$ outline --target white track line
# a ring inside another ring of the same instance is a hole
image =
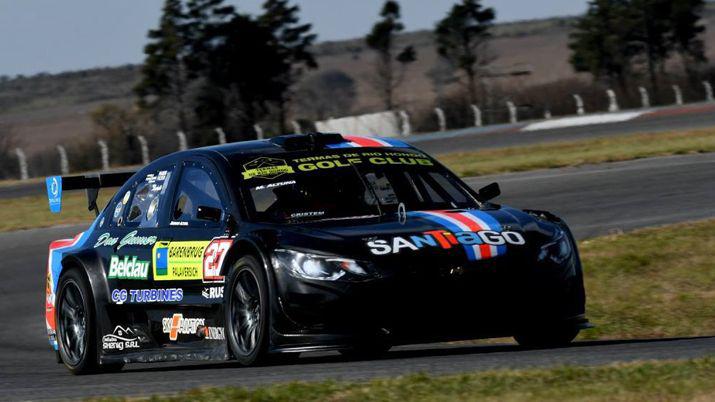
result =
[[[544,121],[530,124],[522,128],[521,131],[532,131],[552,129],[572,127],[592,125],[596,124],[617,123],[632,120],[650,112],[651,111],[638,111],[636,112],[608,113],[583,116],[569,117]]]

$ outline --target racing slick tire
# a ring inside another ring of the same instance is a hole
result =
[[[70,269],[61,277],[58,285],[56,314],[57,332],[57,338],[60,358],[70,372],[76,375],[90,374],[99,372],[98,354],[95,332],[95,315],[93,297],[91,290],[86,278],[79,269]]]
[[[515,341],[521,346],[528,348],[539,348],[562,347],[569,345],[576,337],[581,330],[577,328],[567,327],[560,327],[543,330],[535,330],[520,332],[514,336]]]
[[[225,302],[225,321],[228,346],[233,357],[240,364],[246,366],[258,364],[267,356],[269,312],[268,301],[268,285],[262,266],[257,259],[251,256],[246,256],[239,259],[234,265],[227,279]]]

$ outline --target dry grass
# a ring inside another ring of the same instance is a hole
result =
[[[589,318],[597,324],[597,328],[581,333],[583,339],[649,338],[683,336],[715,335],[715,220],[640,230],[625,234],[598,238],[581,242],[581,253],[584,264]]]
[[[682,132],[674,132],[623,136],[568,142],[561,142],[527,146],[485,150],[476,152],[446,154],[438,156],[439,160],[461,176],[472,176],[550,168],[554,168],[630,160],[651,157],[695,153],[715,152],[715,128]]]
[[[692,360],[664,362],[640,362],[599,367],[564,367],[548,369],[506,370],[491,371],[445,376],[432,376],[421,374],[362,382],[337,382],[333,381],[269,385],[250,390],[237,387],[207,388],[180,393],[175,396],[145,398],[154,401],[379,401],[552,401],[556,400],[583,401],[686,401],[715,399],[715,358],[710,357]],[[123,398],[102,399],[119,402]]]
[[[42,195],[0,200],[0,232],[6,231],[54,226],[64,224],[86,223],[93,219],[94,214],[87,209],[87,198],[83,192],[74,192],[63,195],[62,214],[52,214],[49,210],[47,197]],[[111,192],[106,192],[99,197],[98,205],[104,206],[111,196]]]

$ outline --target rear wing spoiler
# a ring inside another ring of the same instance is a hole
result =
[[[82,190],[86,190],[89,211],[95,211],[96,216],[100,213],[97,204],[97,200],[100,188],[120,187],[130,179],[136,172],[122,172],[120,173],[107,173],[79,176],[52,176],[46,178],[46,183],[49,206],[51,213],[60,213],[62,204],[62,191]]]

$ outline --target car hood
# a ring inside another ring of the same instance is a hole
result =
[[[401,219],[398,215],[376,219],[353,219],[337,221],[326,221],[280,228],[276,244],[282,247],[293,247],[323,254],[329,254],[364,260],[398,259],[402,261],[413,258],[433,258],[472,261],[490,260],[511,255],[528,253],[553,238],[557,230],[557,225],[527,212],[504,206],[493,206],[487,209],[424,211],[409,211]]]

